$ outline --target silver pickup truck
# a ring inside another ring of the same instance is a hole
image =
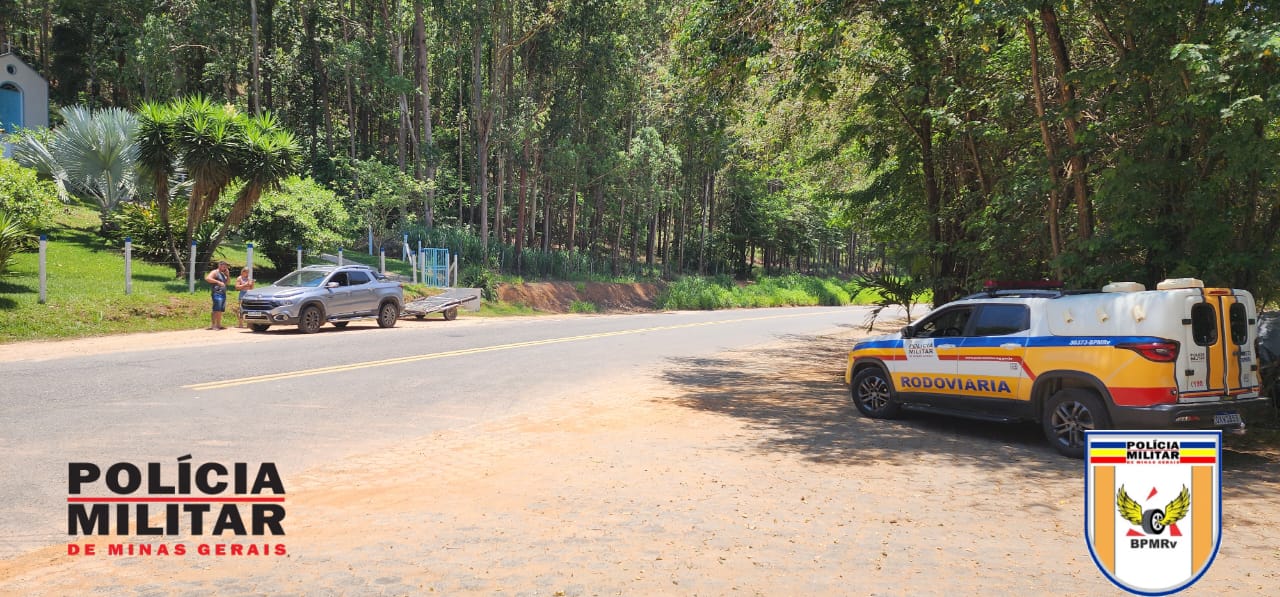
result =
[[[355,264],[338,266],[328,265],[308,266],[290,273],[269,286],[245,292],[241,298],[240,308],[245,320],[255,332],[265,331],[272,325],[295,325],[304,333],[316,333],[326,321],[341,329],[352,319],[376,318],[379,327],[388,328],[396,324],[403,306],[403,290],[400,283],[389,280],[368,266]]]

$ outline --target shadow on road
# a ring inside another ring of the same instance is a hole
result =
[[[843,336],[782,336],[783,344],[764,349],[732,351],[715,358],[671,359],[665,378],[684,392],[673,401],[688,408],[736,417],[765,432],[759,449],[797,453],[813,461],[854,466],[865,464],[906,464],[922,458],[943,458],[956,465],[978,467],[992,472],[1057,479],[1080,478],[1083,474],[1083,462],[1061,457],[1046,443],[1038,425],[989,423],[920,413],[908,413],[901,419],[889,421],[864,418],[851,404],[843,376],[847,352],[853,341]],[[1224,454],[1224,488],[1229,494],[1233,487],[1244,493],[1253,483],[1274,481],[1279,461],[1274,451],[1228,449]]]

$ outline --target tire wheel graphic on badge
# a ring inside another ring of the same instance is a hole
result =
[[[1157,509],[1147,510],[1143,515],[1142,522],[1142,527],[1145,533],[1157,535],[1162,533],[1166,527],[1163,523],[1165,514],[1163,510]]]

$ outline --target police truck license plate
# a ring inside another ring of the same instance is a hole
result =
[[[1238,413],[1219,413],[1214,415],[1214,424],[1219,425],[1242,424],[1242,419]]]

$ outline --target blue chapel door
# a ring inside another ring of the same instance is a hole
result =
[[[7,132],[13,132],[24,125],[22,101],[22,93],[11,84],[0,85],[0,127]]]

